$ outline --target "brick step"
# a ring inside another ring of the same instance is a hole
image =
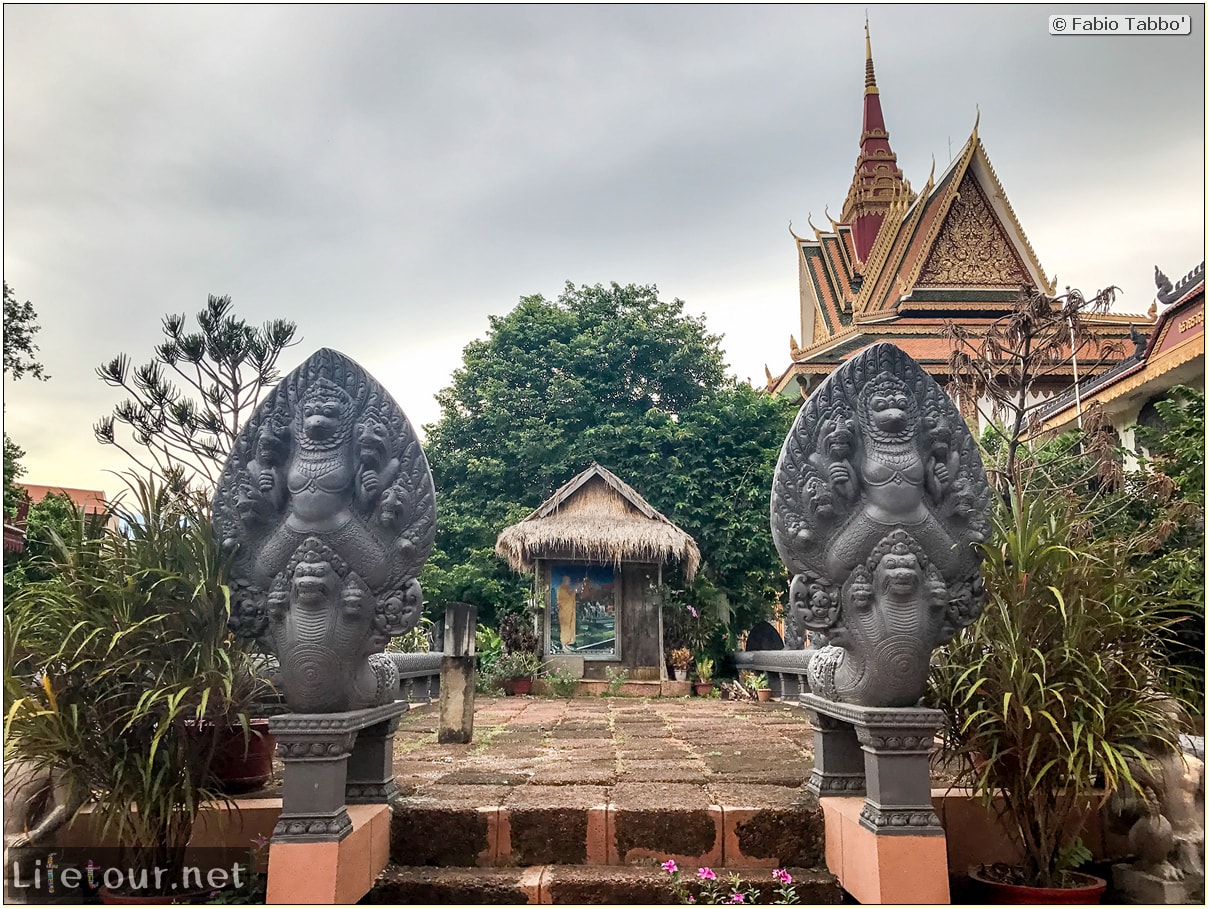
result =
[[[511,868],[444,868],[391,865],[380,876],[361,904],[598,904],[631,905],[676,903],[667,873],[656,865],[636,866],[552,865]],[[801,904],[837,904],[843,902],[843,892],[835,877],[828,872],[813,869],[789,868]],[[720,879],[737,873],[744,887],[751,886],[760,890],[759,903],[772,903],[777,885],[769,870],[713,868]],[[681,873],[687,877],[695,877],[695,867]]]
[[[825,867],[823,818],[817,800],[805,794],[797,799],[789,792],[762,805],[681,807],[672,799],[658,799],[653,785],[647,808],[631,803],[593,805],[575,800],[576,786],[548,786],[526,804],[514,804],[510,807],[443,804],[417,797],[400,799],[396,804],[391,829],[390,859],[400,866],[491,867],[563,865],[586,866],[622,866],[673,859],[685,867],[713,866],[730,868]],[[774,792],[782,787],[762,787]]]

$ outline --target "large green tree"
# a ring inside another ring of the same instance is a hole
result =
[[[422,579],[431,602],[458,600],[477,603],[484,619],[520,608],[530,593],[530,580],[512,574],[492,552],[497,535],[506,525],[521,519],[563,483],[595,461],[617,472],[666,516],[696,538],[704,556],[696,593],[722,595],[732,610],[735,628],[764,615],[784,588],[785,576],[770,539],[767,497],[777,453],[792,420],[792,407],[727,377],[718,337],[708,332],[703,319],[686,315],[682,300],[662,301],[655,286],[575,286],[569,283],[556,301],[528,295],[508,315],[492,318],[487,336],[468,345],[450,386],[438,394],[443,416],[426,430],[426,448],[438,490],[438,544]]]

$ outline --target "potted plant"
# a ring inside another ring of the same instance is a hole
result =
[[[707,696],[713,688],[713,681],[714,661],[707,657],[702,656],[696,660],[696,664],[697,681],[694,686],[695,692],[698,696]]]
[[[747,687],[754,691],[758,700],[762,702],[770,701],[771,697],[771,691],[769,682],[766,674],[762,673],[758,673],[747,670],[743,680]]]
[[[537,656],[529,651],[513,651],[503,653],[495,663],[494,671],[502,683],[507,695],[525,695],[530,693],[533,678],[541,668],[541,663]]]
[[[669,656],[669,660],[673,668],[676,681],[687,681],[688,677],[688,671],[693,659],[691,651],[686,647],[680,647],[672,650]]]
[[[70,794],[70,804],[90,807],[92,828],[100,839],[118,846],[122,866],[135,872],[126,878],[142,895],[179,899],[180,892],[154,889],[156,883],[180,882],[184,854],[198,810],[215,795],[211,763],[217,737],[215,719],[234,720],[246,728],[246,707],[253,693],[253,655],[238,644],[228,629],[228,592],[220,580],[222,568],[205,509],[189,495],[131,475],[132,505],[114,507],[121,531],[90,524],[80,513],[49,556],[49,579],[20,586],[5,604],[5,757],[54,774]]]
[[[982,617],[942,651],[932,677],[932,699],[948,718],[941,756],[979,796],[1018,847],[1020,863],[971,869],[975,882],[990,877],[1007,884],[1054,889],[1029,899],[1033,902],[1072,901],[1067,890],[1089,884],[1091,900],[1097,903],[1105,882],[1067,869],[1088,812],[1118,790],[1137,786],[1129,768],[1148,740],[1174,741],[1176,734],[1164,690],[1161,639],[1170,623],[1162,597],[1145,596],[1147,568],[1130,538],[1090,539],[1085,508],[1058,495],[1023,492],[1017,487],[998,508],[982,571],[987,597]]]

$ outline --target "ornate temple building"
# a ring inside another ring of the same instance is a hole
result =
[[[766,368],[767,391],[803,400],[839,365],[877,341],[890,341],[908,353],[944,387],[948,385],[951,342],[943,335],[946,322],[952,321],[976,336],[1011,309],[1026,284],[1053,296],[1055,291],[1012,208],[979,137],[977,120],[966,144],[942,175],[935,177],[935,168],[917,193],[899,168],[886,128],[866,24],[866,60],[860,152],[839,221],[830,220],[830,230],[813,229],[813,237],[794,236],[799,275],[801,321],[800,334],[790,339],[791,364],[776,376]],[[1080,349],[1067,369],[1056,371],[1034,394],[1048,396],[1091,374],[1100,352]],[[1148,317],[1110,314],[1093,318],[1094,330],[1107,339],[1129,339],[1131,324],[1149,330]],[[964,416],[973,423],[973,402],[958,401]]]

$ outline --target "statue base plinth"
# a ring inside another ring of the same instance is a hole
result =
[[[286,713],[270,719],[270,731],[277,739],[278,755],[284,759],[283,808],[272,837],[274,843],[340,842],[354,830],[346,805],[387,804],[399,793],[392,767],[393,739],[401,715],[409,709],[405,701],[397,701],[385,705],[346,712],[319,714]]]
[[[815,731],[815,766],[806,787],[820,798],[865,796],[859,820],[861,826],[878,836],[943,836],[943,829],[932,805],[929,763],[935,735],[945,721],[942,711],[926,708],[866,707],[835,702],[813,694],[803,694],[798,702],[809,712]]]
[[[864,821],[864,807],[859,797],[822,799],[826,841],[825,850],[827,867],[846,891],[861,904],[949,904],[950,898],[946,840],[941,836],[913,832],[892,836],[885,836],[869,830]]]
[[[1124,902],[1143,905],[1203,904],[1205,899],[1204,876],[1198,875],[1177,880],[1170,880],[1123,863],[1112,865],[1112,885]]]
[[[357,903],[369,891],[389,860],[391,809],[386,805],[358,805],[352,807],[349,832],[342,841],[281,842],[276,836],[270,846],[267,885],[266,904],[306,904],[349,905]]]

